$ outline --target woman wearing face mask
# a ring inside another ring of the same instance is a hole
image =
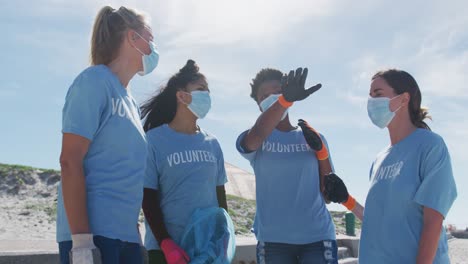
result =
[[[227,206],[224,185],[227,181],[222,151],[216,138],[200,128],[197,124],[198,118],[204,118],[210,109],[211,104],[210,93],[206,79],[193,60],[189,60],[185,66],[176,74],[170,78],[167,84],[158,95],[148,100],[142,107],[142,116],[146,118],[144,125],[148,141],[148,159],[144,189],[143,208],[146,220],[146,228],[145,245],[149,253],[150,263],[158,263],[181,264],[189,262],[189,256],[180,246],[183,233],[194,211],[200,208],[221,207],[227,210]]]
[[[121,7],[117,10],[107,6],[100,10],[94,23],[91,44],[91,66],[78,75],[69,89],[63,111],[63,139],[60,159],[62,178],[58,193],[57,226],[57,240],[59,244],[60,258],[61,263],[94,263],[95,258],[101,258],[102,263],[143,263],[140,251],[140,238],[137,225],[143,194],[144,169],[147,152],[146,138],[139,117],[139,109],[129,90],[128,84],[136,73],[143,75],[150,73],[156,66],[158,61],[158,54],[152,41],[152,34],[142,15],[131,9]]]
[[[256,181],[256,196],[257,206],[254,229],[258,241],[257,252],[257,263],[261,264],[330,263],[337,263],[337,248],[335,234],[335,228],[320,190],[319,159],[329,159],[327,152],[325,156],[317,155],[309,146],[300,128],[291,124],[289,119],[288,108],[292,106],[294,102],[303,100],[322,86],[320,84],[306,90],[304,87],[307,75],[307,69],[298,69],[290,72],[286,80],[281,71],[267,68],[260,71],[253,80],[251,87],[251,96],[258,105],[262,113],[252,128],[242,133],[238,138],[236,145],[238,150],[242,156],[249,160],[254,170]]]
[[[388,128],[390,139],[390,145],[377,155],[370,172],[371,187],[366,200],[359,255],[359,263],[449,263],[446,233],[442,225],[443,221],[456,197],[457,193],[452,171],[449,152],[442,138],[431,130],[424,121],[428,116],[428,110],[421,107],[421,93],[415,79],[405,71],[393,69],[376,73],[372,79],[368,104],[368,111],[371,121],[380,128]]]

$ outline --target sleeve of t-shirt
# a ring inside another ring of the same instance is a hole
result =
[[[373,169],[375,161],[373,163],[372,161],[371,167],[369,171],[369,181],[373,180],[372,179]]]
[[[77,77],[69,89],[65,101],[62,113],[62,133],[69,133],[78,135],[86,138],[92,141],[101,124],[101,119],[106,108],[107,102],[106,90],[96,78],[84,73]]]
[[[221,186],[226,184],[228,182],[225,168],[225,164],[223,154],[218,142],[218,165],[217,182],[217,186]]]
[[[421,171],[420,173],[421,183],[414,197],[414,201],[426,207],[432,208],[442,214],[445,218],[457,195],[456,187],[452,171],[450,156],[447,148],[441,137],[438,141],[434,142],[430,149],[422,158]]]
[[[140,107],[134,98],[132,96],[132,101],[137,111],[138,116],[141,121],[141,109]]]
[[[157,190],[159,189],[159,174],[156,159],[155,151],[153,146],[149,143],[148,144],[148,151],[146,168],[144,182],[144,188],[147,188]]]
[[[247,130],[242,133],[241,133],[237,139],[236,144],[236,148],[241,155],[243,157],[251,162],[255,159],[256,153],[256,151],[248,152],[242,147],[242,142],[244,138],[249,130]]]
[[[325,137],[321,134],[320,135],[322,139],[322,142],[326,144],[325,145],[328,151],[329,156],[328,160],[329,158],[330,165],[332,169],[332,171],[335,171],[334,164],[333,164],[331,152],[327,141]]]

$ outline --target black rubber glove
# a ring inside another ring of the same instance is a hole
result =
[[[308,72],[308,68],[301,69],[303,68],[298,68],[295,72],[292,70],[290,71],[288,76],[283,76],[282,81],[282,94],[285,100],[292,103],[296,101],[300,101],[304,99],[321,88],[321,84],[317,84],[305,90],[305,84]]]
[[[298,122],[298,126],[300,126],[302,130],[302,132],[307,143],[312,149],[316,151],[320,151],[322,149],[323,145],[320,135],[311,127],[309,125],[305,120],[299,118]]]
[[[325,190],[324,195],[326,199],[335,203],[342,203],[347,201],[348,200],[349,194],[345,185],[341,178],[339,177],[336,174],[332,173],[328,174],[330,175],[325,176]]]

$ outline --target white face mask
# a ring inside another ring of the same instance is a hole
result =
[[[197,117],[201,119],[202,119],[206,116],[209,111],[211,107],[211,100],[210,93],[207,91],[193,91],[190,93],[184,92],[192,95],[192,100],[190,104],[188,104],[188,109]]]
[[[263,112],[267,111],[278,99],[281,95],[282,94],[272,94],[266,98],[262,101],[260,103],[260,108],[261,108]],[[287,116],[288,112],[288,110],[286,110],[283,115],[281,119],[281,122]]]
[[[393,112],[390,109],[390,101],[400,96],[399,95],[392,98],[385,97],[369,98],[367,106],[368,115],[372,122],[378,127],[383,129],[383,128],[387,127],[394,117],[396,112],[403,106],[401,106]]]
[[[135,33],[142,39],[146,42],[147,42],[149,46],[151,51],[149,55],[144,54],[141,50],[134,46],[134,48],[142,54],[142,59],[143,71],[137,73],[141,76],[146,75],[150,73],[157,67],[159,60],[159,54],[153,41],[148,41],[141,36],[141,35],[136,32]]]

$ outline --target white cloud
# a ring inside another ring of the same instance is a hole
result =
[[[433,116],[433,122],[428,123],[435,132],[440,134],[444,139],[449,148],[452,158],[455,163],[464,164],[468,161],[466,154],[466,149],[468,149],[468,141],[466,140],[468,137],[468,124],[466,121],[465,123],[467,110],[466,103],[461,100],[454,101],[450,101],[438,102],[438,104],[429,109],[430,112]]]
[[[468,93],[466,92],[468,80],[468,44],[468,33],[466,29],[468,25],[468,17],[464,16],[463,19],[456,19],[435,26],[434,30],[428,34],[421,45],[419,52],[412,61],[413,67],[419,66],[417,71],[420,81],[420,87],[429,93],[437,96],[448,97],[468,97]]]
[[[216,0],[196,1],[187,1],[171,1],[164,4],[151,11],[160,25],[159,30],[170,33],[169,46],[178,47],[213,45],[223,45],[241,42],[248,42],[252,44],[262,46],[257,42],[261,39],[267,40],[272,37],[277,38],[284,36],[277,35],[307,18],[326,15],[332,12],[335,5],[334,1],[321,0],[317,1],[309,1],[303,0],[286,3],[280,0],[262,1],[241,0],[237,1],[220,1]]]
[[[468,81],[468,48],[467,50],[456,55],[450,56],[443,54],[433,54],[433,56],[427,56],[425,60],[420,62],[421,68],[419,71],[419,83],[420,87],[423,91],[437,96],[446,97],[468,97],[467,87]]]
[[[398,9],[400,2],[375,4],[373,11],[363,16],[361,21],[368,21],[370,25],[357,28],[349,28],[353,32],[363,31],[368,34],[363,43],[353,40],[346,42],[348,48],[357,52],[349,61],[347,74],[352,76],[352,86],[348,89],[347,100],[353,104],[360,104],[367,96],[372,74],[379,70],[389,68],[399,68],[410,72],[418,81],[424,97],[436,96],[452,98],[468,97],[466,90],[468,81],[468,36],[468,18],[463,10],[467,10],[468,4],[463,1],[454,1],[449,5],[441,1],[433,1],[422,6],[415,2],[405,4],[405,9],[400,10],[396,15],[391,12]],[[393,15],[381,19],[374,17],[378,10],[385,10]],[[418,11],[418,20],[414,19],[414,13]],[[355,49],[362,44],[366,49]],[[366,45],[370,42],[376,45]]]
[[[396,67],[401,69],[406,70],[415,77],[420,87],[423,97],[428,96],[436,96],[452,98],[468,97],[467,87],[468,79],[468,48],[455,55],[439,54],[439,53],[422,56],[418,55],[412,58],[395,58],[391,61],[401,61],[393,65],[403,65]],[[353,79],[353,86],[349,89],[346,97],[349,102],[355,104],[360,104],[367,99],[372,74],[381,69],[389,68],[392,66],[379,66],[372,57],[365,57],[356,61],[352,71]],[[412,71],[409,69],[416,69]]]
[[[370,82],[371,78],[376,71],[379,67],[379,64],[377,62],[376,56],[369,54],[364,55],[351,63],[350,67],[352,72],[352,85],[348,86],[346,93],[344,96],[347,101],[352,104],[357,105],[363,105],[367,100],[370,87]]]
[[[329,144],[336,145],[336,158],[349,163],[346,168],[347,177],[364,170],[356,166],[356,159],[362,159],[376,143],[383,144],[388,139],[385,131],[378,131],[368,119],[365,108],[371,75],[380,69],[390,67],[402,68],[415,75],[423,91],[424,102],[434,110],[434,122],[429,124],[444,137],[452,155],[454,169],[465,175],[467,162],[466,155],[468,132],[465,115],[468,111],[466,90],[468,62],[468,18],[466,14],[468,4],[465,0],[451,1],[393,1],[375,0],[353,1],[323,0],[291,0],[241,0],[237,1],[215,0],[171,0],[167,1],[129,0],[108,1],[98,0],[68,1],[64,0],[40,0],[36,1],[5,1],[1,3],[4,13],[0,20],[7,30],[6,38],[2,43],[8,47],[4,71],[11,71],[10,60],[23,59],[36,59],[37,65],[27,66],[20,87],[4,85],[0,88],[0,98],[13,95],[21,105],[26,89],[36,89],[48,98],[35,100],[29,106],[37,110],[46,105],[63,103],[63,99],[51,99],[49,95],[58,90],[56,73],[62,73],[70,82],[87,62],[90,35],[94,18],[101,7],[108,4],[116,8],[122,5],[136,8],[150,15],[156,39],[161,50],[161,63],[153,74],[144,78],[134,78],[135,93],[141,101],[166,82],[168,78],[182,67],[188,58],[195,59],[208,78],[213,94],[213,109],[203,122],[225,135],[220,141],[237,136],[232,132],[252,126],[260,112],[248,95],[250,91],[249,82],[259,68],[270,65],[284,70],[301,65],[312,65],[309,80],[327,81],[322,92],[306,103],[297,103],[291,110],[292,118],[303,117],[332,137]],[[363,136],[367,145],[351,146]],[[12,80],[8,73],[2,76],[2,84]],[[47,80],[50,85],[35,86],[38,80]],[[49,116],[44,116],[44,125],[53,123]],[[46,66],[52,74],[39,75]],[[379,140],[368,136],[379,132]],[[465,184],[467,180],[459,177],[461,184]],[[457,103],[446,103],[455,99]],[[21,120],[16,114],[13,119]],[[9,97],[8,102],[16,102]]]

